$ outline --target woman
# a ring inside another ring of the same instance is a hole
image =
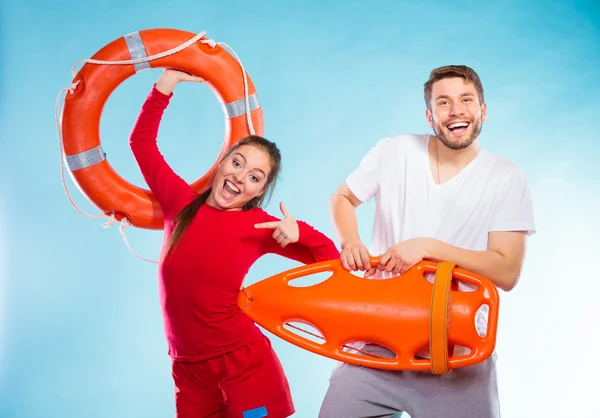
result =
[[[268,339],[237,305],[237,299],[244,277],[254,262],[264,254],[275,253],[307,264],[320,261],[339,258],[339,253],[331,240],[305,223],[294,219],[281,204],[283,220],[270,215],[260,208],[267,194],[271,193],[280,169],[280,152],[274,143],[255,135],[242,139],[231,148],[220,162],[211,189],[199,195],[170,168],[159,151],[156,140],[161,119],[178,82],[204,82],[201,78],[170,69],[162,74],[145,101],[130,137],[130,145],[144,178],[160,204],[164,215],[164,238],[159,265],[159,293],[175,388],[176,418],[187,418],[265,416],[262,411],[270,418],[287,417],[295,413],[287,379]]]

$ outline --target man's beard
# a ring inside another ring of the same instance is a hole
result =
[[[470,146],[475,140],[479,135],[482,129],[482,125],[481,118],[477,118],[473,123],[474,126],[472,134],[466,138],[461,140],[457,143],[450,140],[445,134],[442,127],[438,124],[434,125],[433,129],[436,136],[447,148],[455,150],[461,150],[466,148]],[[472,127],[470,123],[469,128]]]

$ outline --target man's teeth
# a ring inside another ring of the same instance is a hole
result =
[[[463,127],[467,127],[468,125],[468,123],[464,122],[459,122],[457,123],[453,123],[455,124],[448,125],[448,129],[453,129]]]

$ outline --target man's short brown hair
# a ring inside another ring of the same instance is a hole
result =
[[[463,65],[451,65],[439,67],[431,71],[429,79],[424,85],[424,96],[427,109],[431,111],[431,97],[432,87],[435,82],[443,79],[457,77],[462,78],[465,82],[474,84],[479,97],[480,103],[484,103],[484,93],[481,81],[477,73],[470,67]]]

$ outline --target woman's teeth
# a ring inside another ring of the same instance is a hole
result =
[[[240,190],[234,185],[229,181],[227,179],[224,183],[224,187],[228,193],[235,195],[239,195],[240,194]]]

